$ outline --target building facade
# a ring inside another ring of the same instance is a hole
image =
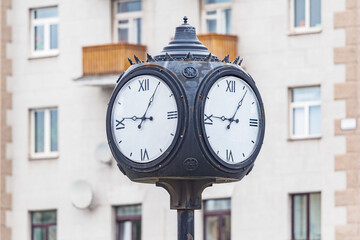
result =
[[[264,144],[251,174],[238,183],[216,185],[205,190],[203,209],[195,212],[195,238],[211,240],[247,239],[316,240],[351,240],[360,239],[360,140],[358,127],[359,109],[359,0],[93,0],[83,1],[35,0],[7,0],[1,2],[0,97],[0,142],[0,238],[13,240],[118,239],[154,239],[167,240],[176,238],[176,211],[169,210],[169,196],[165,190],[151,185],[132,183],[119,170],[106,149],[105,118],[107,104],[118,77],[129,65],[126,59],[136,53],[143,61],[147,52],[155,56],[168,44],[184,15],[188,16],[190,24],[196,27],[200,41],[221,59],[228,53],[232,61],[238,54],[244,58],[242,65],[253,77],[262,96],[266,115],[266,130]]]

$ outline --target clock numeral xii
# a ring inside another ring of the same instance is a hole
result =
[[[230,80],[226,80],[227,85],[226,92],[230,92],[235,93],[235,88],[236,84],[235,81],[232,80],[228,81]]]
[[[141,79],[143,80],[139,80],[140,87],[139,88],[138,92],[143,91],[148,91],[149,89],[149,79]]]

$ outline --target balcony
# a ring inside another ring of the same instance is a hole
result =
[[[83,76],[74,80],[83,85],[100,86],[114,86],[118,76],[130,66],[130,65],[127,59],[128,57],[133,58],[133,54],[137,56],[141,59],[145,59],[146,53],[146,46],[142,45],[126,43],[125,41],[120,43],[110,44],[91,46],[87,46],[82,48],[82,54]]]
[[[229,54],[230,58],[229,58],[231,61],[235,59],[238,55],[237,54],[237,45],[238,37],[235,35],[222,34],[212,33],[209,33],[205,34],[198,34],[197,36],[200,42],[201,42],[208,48],[211,53],[215,55],[221,60],[228,54]]]

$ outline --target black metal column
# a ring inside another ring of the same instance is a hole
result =
[[[192,209],[188,210],[177,210],[178,216],[178,240],[193,240],[194,238],[194,210]]]

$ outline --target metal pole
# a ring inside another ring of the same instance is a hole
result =
[[[178,240],[194,240],[194,210],[192,209],[188,210],[177,210],[178,216]]]

